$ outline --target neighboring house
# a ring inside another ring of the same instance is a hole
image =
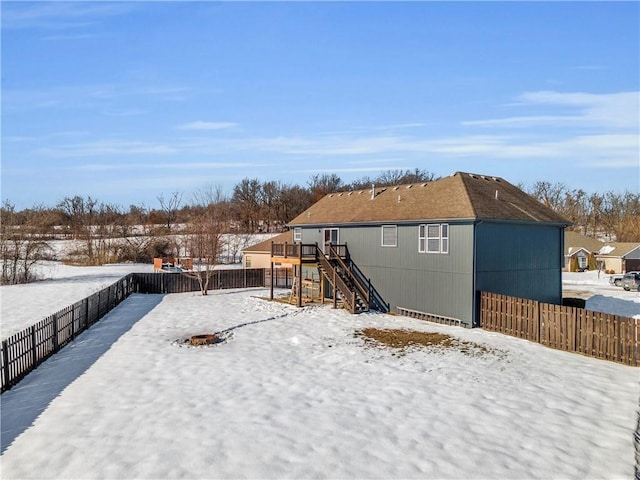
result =
[[[255,245],[243,249],[242,264],[244,268],[270,268],[271,252],[271,244],[276,243],[280,244],[287,243],[293,243],[293,231],[287,231]],[[277,268],[291,268],[291,264],[281,263],[274,266]]]
[[[481,290],[560,304],[562,299],[561,271],[564,263],[564,228],[571,223],[502,178],[458,172],[451,176],[432,182],[329,194],[290,222],[295,242],[301,243],[300,264],[321,273],[334,266],[337,273],[351,262],[357,266],[358,276],[370,280],[369,292],[374,289],[392,311],[403,313],[409,310],[426,314],[428,318],[470,327],[479,325],[479,299]],[[347,244],[340,254],[330,246]],[[327,283],[331,281],[331,274],[323,273]],[[313,248],[319,263],[313,265]],[[335,286],[341,282],[332,271]],[[350,295],[338,289],[343,298]],[[350,286],[346,276],[343,283]],[[339,262],[343,255],[347,262]],[[300,277],[308,275],[300,270]],[[362,311],[354,306],[351,311]]]
[[[564,244],[564,270],[569,272],[574,271],[583,271],[589,269],[589,258],[591,257],[594,261],[592,265],[595,263],[595,257],[604,243],[598,240],[573,231],[565,231]]]
[[[602,269],[607,270],[612,270],[616,273],[623,273],[631,271],[640,271],[640,243],[605,243],[598,252],[597,259],[602,262]]]

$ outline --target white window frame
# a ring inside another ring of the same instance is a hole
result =
[[[449,254],[449,224],[444,223],[442,224],[420,224],[418,227],[418,252],[422,253]],[[432,227],[437,227],[437,235],[429,235],[430,231],[435,229]],[[432,244],[437,242],[437,249],[429,248],[430,240]]]
[[[440,225],[440,254],[449,254],[449,225],[445,223]]]
[[[296,242],[302,242],[302,228],[300,227],[294,227],[293,232],[293,241]]]
[[[397,225],[382,225],[381,228],[381,246],[384,247],[397,247]],[[393,229],[393,243],[391,244],[385,244],[385,229]]]
[[[426,251],[426,226],[425,224],[421,224],[419,225],[418,236],[418,252],[421,253],[425,253]]]

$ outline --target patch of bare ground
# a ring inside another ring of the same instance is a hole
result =
[[[450,349],[454,349],[471,356],[477,356],[489,353],[497,353],[483,345],[478,344],[461,340],[446,334],[431,332],[423,332],[411,330],[395,329],[364,328],[355,332],[354,335],[363,339],[366,345],[374,347],[387,347],[403,353],[408,349],[423,348]]]

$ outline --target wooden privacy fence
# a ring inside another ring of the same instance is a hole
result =
[[[0,353],[0,380],[1,392],[8,390],[48,358],[73,340],[79,334],[94,324],[133,293],[155,294],[182,293],[201,291],[198,280],[179,273],[132,273],[94,294],[55,313],[2,341]],[[230,269],[230,270],[213,270],[209,285],[210,290],[233,288],[264,287],[265,269]]]
[[[193,274],[177,273],[135,273],[136,293],[154,294],[185,293],[189,292],[200,291],[200,285],[198,279]],[[208,290],[214,290],[236,288],[265,287],[265,269],[259,268],[253,269],[238,269],[214,270],[209,272],[210,277],[208,286]]]
[[[294,275],[292,269],[288,268],[274,268],[274,287],[283,288],[292,288]],[[271,287],[271,269],[265,269],[265,287]]]
[[[481,292],[481,327],[486,330],[497,332],[540,343],[549,347],[634,366],[640,366],[640,319],[636,319],[578,308],[551,304],[487,292]]]

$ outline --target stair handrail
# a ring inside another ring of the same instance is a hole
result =
[[[383,297],[380,294],[371,283],[371,281],[358,266],[353,260],[349,261],[349,266],[351,270],[355,277],[359,279],[361,283],[367,283],[372,304],[376,304],[377,306],[376,310],[378,310],[384,313],[388,313],[390,310],[390,304],[384,301]]]
[[[356,304],[355,299],[355,295],[340,276],[341,275],[333,275],[335,268],[324,253],[318,247],[318,259],[324,271],[324,276],[335,289],[339,290],[344,302],[347,304],[348,309],[351,313],[355,313]],[[335,278],[335,284],[333,283]]]
[[[370,305],[370,298],[368,290],[364,288],[359,279],[355,277],[353,273],[338,253],[336,249],[331,244],[329,245],[330,251],[330,257],[332,260],[335,259],[339,265],[349,278],[358,291],[358,292],[366,302],[368,308]]]

